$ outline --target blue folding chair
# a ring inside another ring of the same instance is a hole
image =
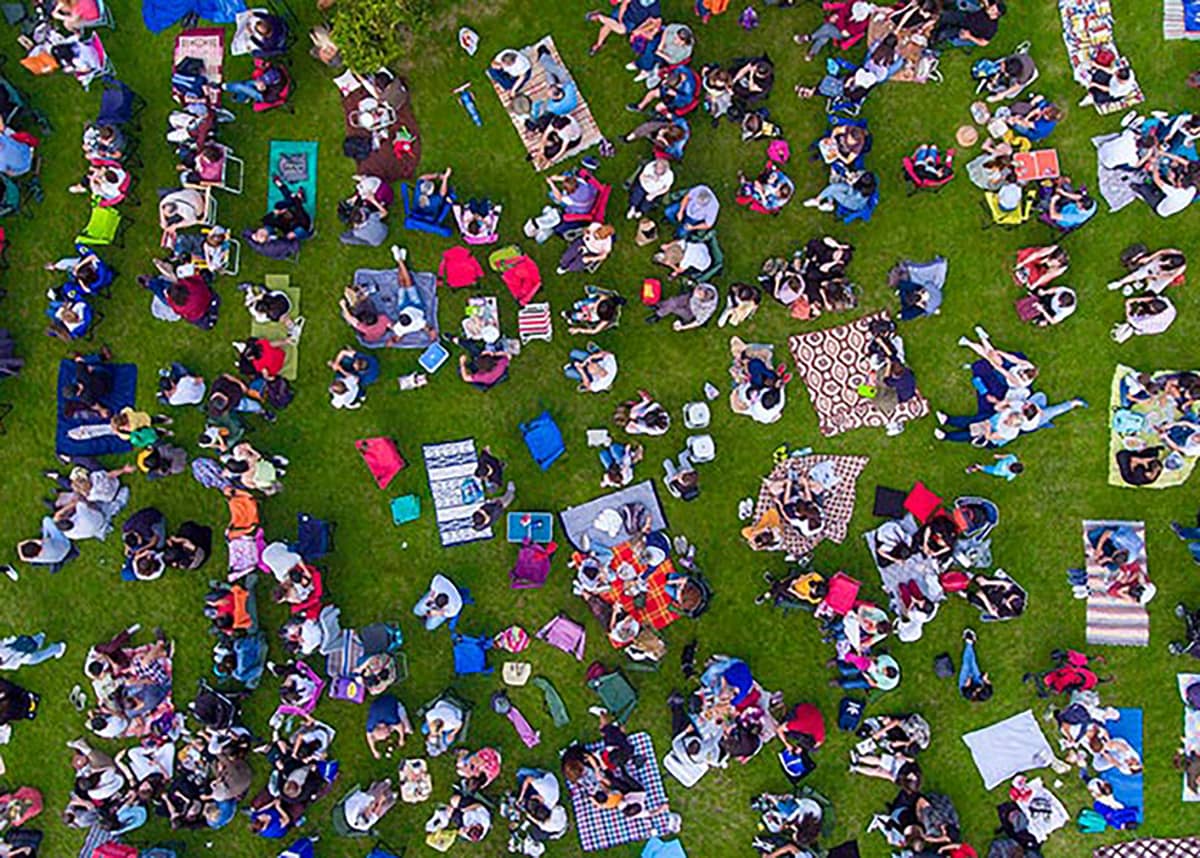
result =
[[[493,645],[492,638],[488,636],[471,636],[455,633],[452,638],[454,667],[456,676],[464,676],[474,674],[491,674],[494,670],[488,663],[487,654]]]
[[[310,838],[304,837],[295,841],[280,853],[277,858],[314,858],[315,854],[314,841]]]
[[[839,204],[835,211],[836,216],[846,225],[859,220],[865,222],[869,222],[880,201],[879,189],[876,189],[869,198],[866,206],[861,209],[855,210],[847,209]]]
[[[418,207],[415,189],[407,183],[400,185],[405,216],[403,224],[406,229],[424,232],[448,238],[454,234],[454,228],[449,221],[454,199],[453,191],[448,192],[440,201],[437,209]]]
[[[519,427],[526,445],[531,455],[542,470],[546,470],[560,457],[566,452],[561,430],[548,410],[544,412],[529,422],[521,423]]]

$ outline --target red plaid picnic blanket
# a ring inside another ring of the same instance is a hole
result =
[[[649,623],[655,630],[662,630],[681,616],[671,609],[671,601],[665,587],[668,576],[674,574],[675,569],[671,560],[667,559],[657,567],[645,582],[645,592],[635,596],[625,595],[625,582],[621,580],[615,581],[611,592],[603,597],[610,602],[617,602],[643,625]],[[629,542],[615,546],[610,566],[614,571],[626,564],[633,566],[639,576],[644,575],[648,568],[635,553]]]

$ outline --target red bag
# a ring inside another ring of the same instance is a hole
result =
[[[139,850],[131,845],[114,842],[110,842],[98,846],[91,854],[91,858],[138,858]]]
[[[385,489],[390,482],[406,465],[393,440],[385,437],[375,437],[357,441],[356,446],[376,482],[381,489]]]
[[[1017,315],[1022,321],[1029,322],[1033,321],[1041,316],[1040,307],[1040,302],[1036,296],[1032,295],[1026,295],[1016,300],[1014,304]]]
[[[540,272],[535,262],[529,256],[521,256],[511,262],[502,274],[503,281],[518,304],[523,307],[529,303],[540,289],[541,283]]]
[[[662,286],[661,281],[655,278],[648,278],[643,280],[641,295],[641,299],[644,305],[651,306],[658,304],[661,299],[662,291]]]

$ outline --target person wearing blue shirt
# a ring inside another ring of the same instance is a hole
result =
[[[1016,455],[1008,454],[994,454],[994,462],[985,464],[976,463],[968,466],[965,470],[966,474],[982,473],[1012,481],[1023,472],[1024,467]]]
[[[18,177],[27,173],[32,169],[33,163],[34,150],[32,146],[17,139],[14,131],[0,120],[0,171],[11,177]]]

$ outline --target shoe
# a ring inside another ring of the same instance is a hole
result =
[[[977,640],[977,636],[974,630],[970,628],[965,628],[962,634],[962,638],[964,642],[974,644]]]
[[[646,81],[650,77],[650,73],[646,71],[641,71],[635,76],[634,81],[636,83]]]
[[[935,412],[935,417],[939,425],[944,425],[948,420],[948,415],[944,412],[939,410]]]
[[[832,201],[819,202],[817,206],[818,210],[825,212],[831,212],[835,211],[836,207],[835,203]]]
[[[793,40],[795,44],[800,45],[808,43],[811,39],[810,35],[806,33],[798,33],[793,36]]]
[[[971,345],[971,341],[964,336],[960,336],[956,343],[961,347],[968,347]],[[972,366],[969,364],[964,364],[963,367],[965,368],[969,368]]]
[[[2,568],[5,575],[11,580],[15,582],[19,580],[19,572],[10,564],[5,564]],[[55,657],[61,657],[61,655]]]
[[[625,107],[626,110],[633,113],[639,113],[643,112],[641,107],[635,103],[627,103]]]
[[[407,250],[397,245],[391,245],[391,253],[397,264],[399,264],[405,261],[407,257]]]
[[[603,707],[599,706],[593,706],[588,709],[589,714],[599,717],[608,714],[608,710]]]
[[[1182,618],[1187,615],[1187,610],[1186,606],[1182,603],[1178,603],[1174,609],[1175,615],[1180,618]]]
[[[1078,102],[1078,106],[1083,107],[1090,106],[1094,104],[1094,99],[1090,93]]]
[[[667,699],[667,705],[672,706],[678,705],[681,706],[686,704],[686,698],[677,690],[671,693]]]
[[[933,434],[936,440],[945,440],[945,432],[939,428],[934,430]]]
[[[974,331],[978,339],[986,341],[990,339],[988,332],[981,326],[977,325],[974,327]]]
[[[820,206],[821,201],[816,198],[810,198],[803,201],[802,205],[805,207],[815,208]]]
[[[1183,646],[1177,642],[1170,642],[1167,646],[1168,651],[1171,655],[1175,655],[1177,656],[1182,654],[1184,650]]]

